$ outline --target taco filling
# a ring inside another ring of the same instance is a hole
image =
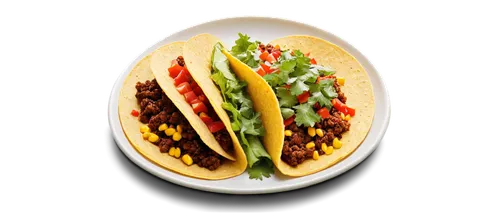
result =
[[[347,98],[341,89],[345,82],[345,78],[335,76],[335,71],[317,64],[315,58],[310,58],[308,53],[304,54],[299,50],[282,50],[279,45],[265,45],[257,41],[253,42],[249,41],[250,38],[246,35],[239,34],[239,38],[231,50],[231,54],[250,67],[266,81],[271,87],[278,100],[284,124],[284,141],[282,150],[281,159],[291,166],[296,166],[308,159],[318,160],[321,155],[329,155],[342,147],[342,135],[350,129],[350,119],[355,116],[355,109],[351,108],[346,105]]]
[[[196,82],[192,78],[188,70],[185,66],[184,59],[181,55],[176,59],[172,60],[172,64],[170,68],[168,68],[169,75],[174,79],[174,84],[178,92],[183,95],[186,101],[190,104],[193,109],[194,113],[198,115],[212,133],[217,141],[226,152],[230,153],[233,149],[233,144],[226,128],[212,107],[212,105]]]
[[[144,138],[150,142],[158,146],[161,153],[167,153],[171,156],[182,159],[183,162],[188,165],[196,164],[201,167],[211,170],[217,169],[222,163],[224,158],[206,146],[200,139],[198,135],[183,115],[165,94],[157,83],[155,79],[151,81],[139,82],[136,85],[137,93],[135,95],[140,106],[140,110],[137,115],[139,120],[146,125],[141,126],[140,130]],[[219,143],[225,148],[230,148],[232,144],[231,140],[227,131],[219,131],[214,134]]]

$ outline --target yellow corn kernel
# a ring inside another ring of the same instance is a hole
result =
[[[140,128],[140,132],[143,133],[147,132],[151,132],[150,127],[149,129],[148,125],[142,125]]]
[[[313,153],[313,158],[314,160],[318,160],[319,158],[319,154],[317,150],[316,149]]]
[[[319,137],[323,137],[324,135],[324,133],[322,129],[316,129],[316,133]]]
[[[152,132],[148,138],[149,141],[153,143],[157,142],[159,139],[158,135],[157,135],[153,133]]]
[[[170,147],[168,154],[171,156],[174,156],[175,154],[175,147]]]
[[[333,147],[336,149],[340,149],[342,147],[342,143],[338,138],[334,138],[333,143]]]
[[[169,128],[165,130],[165,134],[168,136],[171,136],[177,131],[173,128]]]
[[[160,131],[164,131],[168,128],[167,124],[163,123],[165,124],[161,124],[158,129]]]
[[[181,155],[181,149],[178,147],[176,147],[174,152],[174,156],[177,158],[179,158]]]
[[[178,132],[176,132],[172,135],[174,136],[172,137],[174,141],[178,141],[182,139],[182,135]]]
[[[143,138],[144,139],[148,139],[150,137],[151,133],[150,132],[146,132],[142,134]]]
[[[328,146],[325,152],[326,155],[328,155],[332,154],[334,150],[333,146]]]
[[[316,131],[315,131],[314,127],[308,127],[308,134],[312,137],[314,137],[316,135]]]
[[[315,143],[312,141],[308,143],[307,142],[306,147],[308,149],[310,149],[315,147]]]
[[[179,134],[182,134],[182,127],[179,125],[177,125],[176,128],[177,132],[179,132]]]
[[[343,77],[338,77],[336,78],[339,85],[343,86],[345,83],[345,78]]]
[[[327,144],[326,143],[322,143],[321,146],[322,151],[326,152],[327,148]]]
[[[352,118],[350,117],[352,116],[348,115],[346,117],[345,115],[345,120],[348,121]]]
[[[185,164],[189,166],[193,164],[193,161],[191,157],[187,154],[186,154],[182,156],[182,160]]]
[[[284,136],[292,136],[292,131],[290,130],[285,130],[284,134],[286,135]]]
[[[341,112],[341,116],[342,120],[345,120],[345,116],[344,113]]]

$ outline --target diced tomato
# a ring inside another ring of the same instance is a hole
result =
[[[208,110],[204,103],[200,102],[199,102],[192,104],[193,110],[196,114],[201,113],[199,112],[203,112],[207,113],[208,111]]]
[[[310,95],[308,91],[306,91],[301,94],[297,96],[297,101],[298,99],[299,103],[303,103],[307,102],[308,99]]]
[[[317,63],[315,59],[313,58],[311,58],[310,63],[316,65]]]
[[[180,84],[185,82],[189,82],[190,78],[189,72],[185,69],[184,69],[180,71],[179,75],[176,75],[178,76],[174,78],[174,85],[176,85],[176,86]],[[189,86],[189,83],[188,84]]]
[[[200,96],[198,95],[203,95],[203,93],[202,89],[198,86],[199,87],[193,88],[193,92],[197,95]]]
[[[190,91],[186,93],[185,92],[184,96],[187,102],[191,104],[192,104],[192,101],[196,99],[198,99],[198,95],[197,97],[196,94],[192,91]]]
[[[266,73],[271,73],[272,71],[271,72],[271,67],[267,65],[264,63],[260,63],[261,66],[265,72]]]
[[[317,102],[313,105],[314,109],[316,109],[317,110],[321,108],[320,104]]]
[[[317,111],[317,114],[321,116],[322,118],[326,118],[330,116],[329,112],[327,108],[324,107],[322,108],[321,109]]]
[[[168,69],[170,77],[175,78],[176,78],[179,73],[180,73],[182,69],[183,71],[183,67],[177,64],[177,63],[175,64],[169,68]],[[174,61],[176,61],[175,59]]]
[[[287,126],[293,123],[295,116],[294,114],[293,116],[292,116],[289,118],[285,120],[284,121],[284,126]]]
[[[336,98],[332,100],[332,103],[335,109],[336,109],[340,112],[346,114],[344,115],[348,114],[347,106],[343,103],[337,98]]]
[[[266,61],[267,61],[272,64],[275,62],[276,62],[276,61],[275,57],[271,54],[269,54],[266,59]]]
[[[214,122],[207,124],[208,127],[211,132],[214,133],[219,131],[225,128],[225,127],[222,121],[218,121]]]
[[[132,110],[131,113],[132,116],[137,117],[139,116],[139,112],[136,110]]]
[[[291,85],[287,84],[283,86],[284,88],[289,89],[291,88]]]
[[[265,61],[267,58],[269,54],[267,51],[265,51],[261,53],[259,57],[262,61]]]
[[[201,114],[200,112],[200,116],[199,114],[201,120],[206,124],[208,124],[212,122],[212,118],[205,113],[203,111]]]
[[[257,72],[260,76],[262,76],[266,75],[266,73],[262,67],[260,67]]]
[[[281,52],[279,51],[273,51],[272,54],[273,55],[275,59],[277,59],[281,56]]]
[[[322,80],[331,79],[336,77],[332,75],[327,75],[329,76],[318,77],[316,83],[318,83]]]
[[[192,90],[191,89],[191,88],[188,82],[184,82],[180,84],[176,87],[177,91],[181,94],[184,94]]]
[[[192,105],[193,104],[197,103],[201,103],[201,101],[197,98],[193,100],[190,101],[192,102],[187,102]]]
[[[203,94],[201,95],[199,95],[198,98],[200,101],[206,105],[209,105],[209,101],[205,95]]]
[[[355,109],[353,108],[351,108],[347,106],[346,107],[349,115],[351,115],[351,117],[355,116]]]
[[[196,81],[191,81],[191,84],[190,85],[192,89],[199,87]]]

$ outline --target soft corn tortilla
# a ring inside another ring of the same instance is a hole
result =
[[[143,139],[139,130],[142,123],[135,117],[130,114],[131,111],[140,109],[135,96],[136,92],[135,86],[137,82],[144,82],[155,78],[150,67],[152,55],[148,55],[136,64],[126,79],[121,89],[119,101],[119,115],[122,128],[130,143],[140,154],[154,163],[169,170],[191,177],[212,180],[223,179],[240,175],[246,168],[246,159],[244,155],[239,155],[243,152],[235,146],[236,156],[236,161],[224,160],[220,167],[213,171],[200,167],[195,164],[188,166],[183,163],[181,159],[177,159],[159,151],[158,147],[150,142]],[[184,100],[173,87],[165,86],[166,81],[160,80],[161,76],[155,76],[158,82],[167,95],[184,115],[195,129],[202,140],[207,144],[204,139],[211,139],[212,134],[209,132],[209,136],[204,132],[199,131],[193,124],[193,118],[200,118],[196,115],[186,114],[186,106],[182,104]],[[182,54],[184,42],[175,42],[162,47],[157,51],[161,51],[163,57],[167,58],[169,62]],[[179,96],[172,95],[172,91],[176,92]],[[187,107],[193,112],[190,106]]]
[[[184,46],[183,56],[185,61],[185,64],[190,72],[192,77],[197,83],[205,94],[213,108],[225,126],[232,139],[237,158],[243,158],[246,165],[247,163],[246,156],[231,125],[230,119],[225,110],[222,108],[223,98],[218,88],[213,82],[211,78],[211,60],[213,48],[218,41],[218,39],[208,34],[200,34],[193,37],[186,42]]]
[[[341,88],[348,98],[347,105],[356,109],[356,116],[351,119],[350,131],[343,134],[342,143],[342,148],[334,151],[332,155],[323,155],[317,160],[309,159],[294,168],[280,159],[284,142],[283,120],[281,114],[277,97],[268,83],[249,67],[225,51],[224,53],[228,58],[233,72],[242,80],[248,83],[248,93],[253,101],[255,110],[260,113],[266,132],[264,138],[264,145],[276,167],[284,174],[290,176],[305,176],[325,169],[340,161],[352,153],[363,141],[370,129],[374,113],[374,98],[372,86],[365,70],[357,60],[344,50],[333,44],[321,39],[309,36],[289,36],[272,41],[271,44],[278,44],[285,49],[298,49],[305,53],[310,52],[310,56],[315,58],[318,64],[335,69],[337,76],[345,77],[347,83]],[[197,38],[196,47],[203,46],[203,52],[193,52],[192,59],[198,59],[197,65],[205,72],[203,83],[211,87],[214,93],[218,92],[219,96],[213,95],[217,104],[222,104],[222,97],[210,78],[210,58],[204,55],[210,54],[218,39],[210,35],[204,35]]]

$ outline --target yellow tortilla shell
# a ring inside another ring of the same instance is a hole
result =
[[[224,109],[222,108],[223,98],[218,88],[213,82],[211,78],[211,60],[213,47],[219,40],[209,34],[200,34],[193,37],[186,42],[184,46],[183,57],[184,57],[185,63],[193,78],[197,83],[205,94],[212,106],[214,110],[224,124],[229,133],[233,143],[236,154],[237,161],[244,161],[245,165],[248,164],[245,154],[234,131],[233,131],[229,117]]]
[[[236,159],[236,161],[224,160],[220,167],[213,171],[200,167],[195,164],[188,166],[179,159],[172,157],[165,153],[161,153],[156,145],[143,139],[139,129],[142,124],[137,117],[134,117],[129,113],[133,110],[139,110],[140,108],[135,97],[136,90],[134,85],[138,82],[144,82],[147,80],[151,80],[155,77],[150,67],[151,55],[145,57],[139,62],[136,65],[129,74],[122,87],[119,100],[119,116],[122,128],[131,145],[143,156],[154,163],[169,170],[191,177],[212,180],[229,178],[239,175],[245,171],[246,167],[246,160],[245,156]],[[163,46],[161,50],[165,57],[169,58],[169,62],[182,54],[184,42],[176,42]],[[179,110],[184,113],[178,97],[171,96],[172,93],[166,93],[168,97],[172,100]],[[166,87],[158,81],[165,92],[172,88]],[[188,120],[194,116],[183,114]],[[195,129],[201,138],[202,136],[199,131]]]

